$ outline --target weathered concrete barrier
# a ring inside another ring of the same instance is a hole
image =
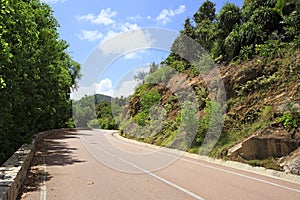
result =
[[[60,133],[63,131],[68,131],[71,129],[55,129],[57,130],[52,130],[38,133],[35,137],[31,144],[25,144],[20,147],[0,168],[0,200],[13,200],[17,199],[20,190],[23,183],[26,178],[27,172],[31,164],[35,151],[37,144],[44,138],[52,134]]]
[[[299,145],[299,141],[295,139],[275,138],[267,137],[253,136],[248,138],[241,143],[231,148],[228,152],[228,156],[232,157],[236,157],[240,156],[247,160],[258,159],[266,159],[270,157],[281,157],[289,155],[291,152],[297,149]]]

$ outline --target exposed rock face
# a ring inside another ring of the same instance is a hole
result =
[[[276,158],[286,156],[295,150],[296,150],[300,143],[300,138],[299,134],[291,134],[284,129],[280,128],[274,128],[270,127],[259,133],[258,133],[246,139],[242,142],[229,149],[227,154],[230,158],[234,159],[240,157],[247,160],[258,159],[266,159],[272,157]]]
[[[167,112],[165,123],[163,129],[156,131],[143,141],[158,145],[165,145],[174,140],[174,144],[180,143],[179,136],[175,138],[175,132],[180,126],[180,119],[182,99],[186,98],[187,94],[191,92],[195,93],[199,104],[198,111],[196,115],[198,119],[204,119],[209,114],[210,104],[212,100],[219,101],[223,99],[227,99],[226,114],[223,131],[216,148],[212,151],[212,156],[223,157],[244,162],[251,160],[262,160],[271,158],[277,164],[281,164],[284,159],[300,146],[300,72],[300,55],[298,50],[290,55],[281,56],[272,60],[265,59],[258,57],[240,64],[218,65],[218,69],[222,78],[221,83],[213,71],[208,71],[199,75],[193,75],[190,70],[185,70],[181,73],[176,74],[166,81],[155,85],[145,89],[144,93],[137,92],[130,101],[127,110],[123,112],[123,117],[132,118],[136,116],[139,112],[141,107],[141,99],[145,93],[155,90],[161,95],[161,100],[160,104]],[[209,123],[204,120],[199,123],[197,137],[195,137],[192,146],[189,150],[197,152],[206,133],[205,126]],[[128,122],[123,131],[131,138],[130,131],[134,129],[134,124]],[[292,166],[299,164],[298,161],[290,161]],[[239,143],[229,149],[228,146],[236,142]],[[220,87],[224,84],[226,95]]]
[[[300,175],[300,154],[299,156],[289,162],[283,167],[285,171],[286,172],[294,174]]]
[[[294,151],[288,156],[284,157],[281,159],[280,160],[281,164],[280,164],[286,173],[290,173],[300,175],[300,147],[298,147],[298,149]]]

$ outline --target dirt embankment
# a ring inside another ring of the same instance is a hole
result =
[[[257,57],[241,64],[233,64],[226,66],[218,66],[226,92],[227,106],[225,123],[221,137],[211,155],[267,167],[282,170],[286,170],[295,173],[300,171],[294,167],[300,158],[299,150],[300,140],[300,58],[299,51],[272,60],[268,60]],[[179,101],[180,95],[174,96],[174,93],[180,94],[180,92],[192,88],[196,95],[199,105],[199,112],[196,114],[200,121],[207,115],[207,106],[211,98],[208,84],[216,82],[213,72],[210,78],[208,73],[204,82],[203,75],[192,77],[187,74],[178,74],[174,76],[167,82],[150,87],[147,91],[156,90],[161,96],[161,104],[166,110],[166,123],[161,131],[151,135],[143,141],[159,145],[166,145],[168,141],[174,138],[174,132],[179,126],[177,121],[182,108]],[[143,94],[134,96],[123,114],[123,119],[130,118],[134,119],[141,109],[141,99]],[[197,151],[201,145],[201,133],[198,128],[198,132],[189,150],[193,152]],[[223,98],[225,94],[221,92],[220,88],[216,88],[216,98]],[[123,134],[126,136],[126,130],[130,131],[134,129],[131,123]],[[200,122],[199,127],[205,130],[205,123]],[[253,160],[259,160],[254,163]]]

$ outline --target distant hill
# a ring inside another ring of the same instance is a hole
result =
[[[95,94],[95,103],[98,104],[101,102],[111,102],[113,98],[109,96],[101,94]]]

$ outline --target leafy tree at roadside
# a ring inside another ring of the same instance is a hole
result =
[[[30,140],[36,132],[51,129],[63,127],[72,126],[72,116],[70,96],[71,88],[76,86],[76,80],[79,76],[80,65],[74,61],[66,51],[68,44],[64,41],[60,39],[57,29],[59,26],[49,5],[42,3],[38,0],[25,1],[19,0],[0,0],[0,5],[1,9],[0,16],[0,105],[0,164],[23,143]]]

